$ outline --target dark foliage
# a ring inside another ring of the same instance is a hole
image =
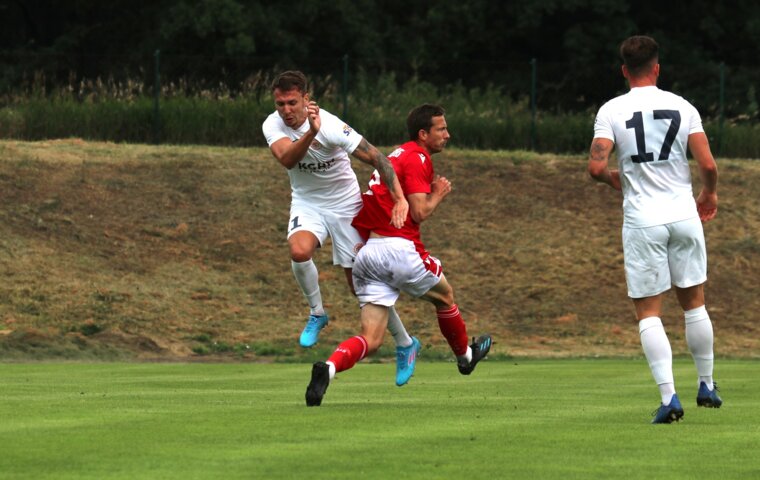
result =
[[[630,34],[651,34],[660,42],[664,88],[676,88],[707,114],[719,114],[720,64],[726,64],[726,108],[731,116],[748,115],[747,103],[755,105],[756,58],[760,58],[760,4],[753,0],[672,2],[609,0],[537,0],[532,2],[473,0],[467,2],[419,0],[413,4],[397,0],[296,0],[285,2],[250,0],[115,0],[107,2],[91,0],[0,0],[0,93],[14,91],[35,80],[51,86],[76,82],[84,78],[132,78],[152,86],[156,51],[161,50],[161,77],[166,81],[182,80],[199,88],[223,83],[233,90],[256,73],[296,67],[314,76],[342,78],[346,64],[349,76],[360,70],[374,74],[393,72],[400,83],[416,75],[438,85],[460,82],[467,87],[497,85],[519,97],[531,91],[531,59],[537,59],[539,107],[546,110],[575,111],[591,109],[624,89],[616,50],[621,40]]]

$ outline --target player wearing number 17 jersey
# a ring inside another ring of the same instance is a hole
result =
[[[621,43],[622,71],[630,86],[629,92],[611,100],[601,107],[596,118],[588,168],[593,178],[623,192],[623,251],[628,294],[634,303],[642,347],[661,395],[661,404],[652,423],[669,423],[680,420],[684,412],[674,386],[671,348],[660,317],[663,294],[673,286],[684,313],[687,344],[696,365],[698,377],[697,406],[719,407],[722,403],[713,380],[713,327],[705,306],[704,291],[707,269],[705,242],[702,223],[713,219],[717,211],[717,168],[697,110],[688,102],[675,94],[661,90],[656,85],[660,71],[657,43],[650,37],[634,36]],[[702,189],[696,201],[693,196],[687,148],[695,158],[702,183]],[[608,161],[613,148],[617,150],[618,170],[609,170]]]

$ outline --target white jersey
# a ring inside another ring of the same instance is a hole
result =
[[[663,225],[698,216],[692,189],[691,175],[687,157],[688,135],[704,131],[699,113],[690,103],[681,97],[653,86],[633,88],[628,93],[610,100],[599,109],[594,126],[594,137],[609,139],[615,143],[624,199],[623,203],[624,225],[633,228]]]
[[[360,190],[356,176],[351,166],[349,154],[357,148],[363,137],[334,115],[320,108],[321,127],[304,158],[292,168],[288,170],[292,192],[292,200],[294,204],[301,203],[315,207],[329,210],[333,212],[355,214],[361,204]],[[310,122],[306,121],[296,130],[287,126],[277,112],[270,114],[263,124],[262,129],[269,145],[283,138],[295,141],[308,132]]]

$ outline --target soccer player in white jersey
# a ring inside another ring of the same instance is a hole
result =
[[[705,306],[706,252],[702,223],[714,218],[717,211],[717,169],[698,111],[682,97],[659,89],[656,85],[660,71],[657,43],[649,36],[632,36],[620,45],[623,75],[628,81],[631,91],[609,101],[600,108],[596,118],[588,168],[593,178],[623,192],[623,222],[622,237],[627,288],[635,308],[643,350],[661,395],[661,404],[652,423],[669,423],[680,420],[684,412],[674,386],[671,347],[660,317],[663,295],[674,285],[677,298],[684,312],[686,341],[696,366],[698,377],[697,405],[718,408],[722,403],[713,380],[713,327]],[[702,187],[695,203],[687,154],[687,147],[696,161]],[[608,161],[614,147],[619,169],[609,170]]]
[[[408,210],[408,205],[390,161],[358,133],[337,117],[322,109],[309,97],[307,79],[300,71],[286,71],[277,76],[273,82],[272,87],[276,110],[263,123],[262,129],[273,155],[288,172],[292,191],[288,238],[292,270],[299,286],[310,306],[310,315],[299,341],[302,347],[310,347],[317,343],[319,333],[329,322],[324,308],[318,281],[318,271],[312,259],[315,252],[329,236],[333,242],[333,263],[343,267],[349,287],[353,293],[352,266],[355,255],[363,244],[363,240],[351,224],[362,205],[359,185],[348,154],[375,167],[387,184],[393,186],[394,207],[391,224],[398,228],[403,226]],[[403,385],[413,373],[414,365],[405,361],[414,344],[394,310],[391,314],[388,326],[397,345],[397,384]]]

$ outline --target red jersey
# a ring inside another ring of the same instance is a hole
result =
[[[353,221],[352,224],[366,240],[371,232],[388,237],[400,237],[413,241],[418,252],[424,260],[429,254],[420,240],[420,225],[413,220],[409,213],[402,228],[398,229],[390,223],[394,202],[389,190],[382,180],[376,170],[369,181],[369,190],[362,195],[363,206]],[[434,171],[432,161],[428,153],[414,141],[409,141],[397,149],[388,156],[405,195],[420,193],[430,194],[434,175]]]

